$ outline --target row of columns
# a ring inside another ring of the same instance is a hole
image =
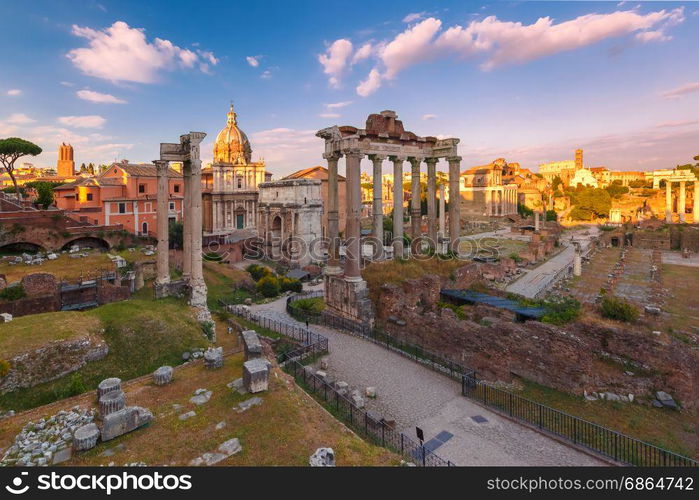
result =
[[[682,180],[683,181],[677,181],[679,185],[679,191],[677,212],[679,213],[679,222],[685,222],[686,202],[686,181]],[[672,223],[673,207],[672,184],[674,182],[669,179],[665,179],[666,192],[665,215],[667,223]],[[694,181],[693,215],[695,219],[694,222],[697,222],[697,214],[699,214],[699,181]]]
[[[346,160],[346,238],[348,242],[344,273],[348,281],[361,280],[360,267],[360,226],[361,204],[360,163],[365,154],[358,150],[350,149],[339,153],[323,154],[328,163],[328,229],[330,241],[326,273],[331,274],[340,274],[339,246],[338,161],[343,154]],[[383,195],[382,170],[383,162],[388,158],[393,164],[393,242],[394,258],[402,258],[404,254],[403,238],[404,234],[403,219],[403,166],[406,159],[411,165],[412,196],[410,207],[412,236],[420,235],[421,210],[420,203],[420,166],[423,159],[412,157],[408,158],[396,156],[369,155],[373,168],[373,235],[378,241],[383,242]],[[437,242],[439,237],[445,237],[444,205],[444,185],[440,191],[440,209],[439,231],[437,224],[436,195],[437,190],[436,177],[436,165],[439,158],[426,158],[428,183],[427,190],[428,235],[433,242]],[[458,237],[460,233],[460,209],[459,185],[461,157],[456,156],[447,158],[449,165],[449,186],[451,202],[449,208],[449,234],[451,238]],[[383,247],[381,243],[379,251],[382,259]]]

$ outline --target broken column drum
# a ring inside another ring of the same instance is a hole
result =
[[[259,358],[248,361],[246,361],[243,366],[243,382],[246,390],[251,393],[256,393],[265,391],[268,389],[269,367],[268,363],[263,358]]]
[[[115,390],[107,393],[102,396],[99,401],[99,408],[100,416],[103,418],[108,415],[124,408],[125,406],[125,393],[121,390]]]

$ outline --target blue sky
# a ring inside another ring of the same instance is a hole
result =
[[[213,137],[224,124],[229,100],[234,100],[240,126],[251,139],[254,158],[262,156],[277,177],[321,162],[322,145],[313,132],[336,123],[363,126],[367,114],[393,108],[408,129],[420,135],[459,136],[463,168],[502,157],[532,168],[542,162],[572,158],[575,147],[584,147],[586,164],[624,170],[663,168],[686,162],[699,152],[699,2],[439,2],[395,1],[369,2],[297,1],[293,2],[51,1],[6,1],[0,2],[0,42],[4,48],[0,85],[0,137],[16,135],[36,141],[46,151],[34,162],[40,166],[55,164],[57,145],[62,141],[73,143],[77,162],[106,162],[118,158],[147,162],[157,157],[159,142],[174,142],[181,133],[196,129],[209,133],[201,154],[210,160]]]

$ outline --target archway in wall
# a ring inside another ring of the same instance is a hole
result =
[[[4,245],[0,245],[0,254],[13,254],[28,253],[32,254],[44,251],[45,250],[42,246],[35,243],[29,242],[15,242],[13,243],[9,243]]]
[[[110,244],[105,240],[101,238],[95,237],[80,237],[82,238],[77,238],[63,245],[62,250],[69,250],[73,246],[78,246],[81,248],[90,248],[102,250],[110,250]]]

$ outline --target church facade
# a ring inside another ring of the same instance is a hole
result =
[[[247,230],[253,232],[257,231],[257,221],[259,190],[259,184],[271,179],[271,174],[266,173],[264,161],[251,161],[252,151],[247,135],[238,127],[236,114],[232,103],[227,116],[227,124],[217,135],[213,150],[213,163],[202,171],[202,190],[203,226],[205,236],[227,236],[238,230]]]

